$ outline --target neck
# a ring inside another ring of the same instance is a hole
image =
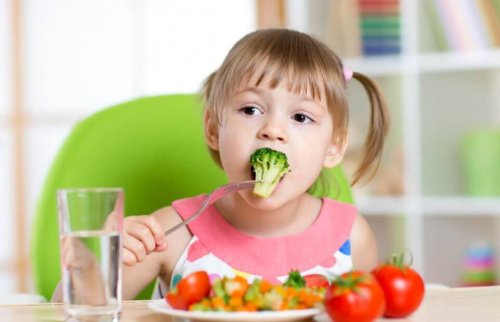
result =
[[[261,237],[276,237],[300,233],[309,227],[316,219],[319,213],[322,201],[306,193],[278,207],[271,209],[259,209],[250,204],[239,194],[235,193],[222,199],[216,203],[216,207],[220,213],[232,226],[241,231],[250,235]]]

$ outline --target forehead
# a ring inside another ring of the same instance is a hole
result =
[[[310,99],[318,101],[325,101],[326,97],[326,91],[325,80],[318,75],[310,72],[300,72],[291,66],[275,66],[264,63],[261,63],[252,70],[248,70],[237,78],[241,80],[238,85],[233,88],[233,92],[244,90],[247,88],[264,88],[269,89],[282,88],[297,95]]]

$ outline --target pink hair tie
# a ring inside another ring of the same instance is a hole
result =
[[[343,72],[345,81],[347,82],[352,79],[353,73],[353,71],[346,67],[343,67]]]

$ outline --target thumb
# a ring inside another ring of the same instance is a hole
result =
[[[157,244],[154,250],[154,252],[160,252],[164,251],[168,248],[168,244],[163,240],[160,244]]]

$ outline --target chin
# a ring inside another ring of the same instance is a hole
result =
[[[258,210],[265,211],[269,211],[274,210],[283,206],[283,202],[276,196],[271,195],[270,197],[265,198],[257,196],[250,192],[246,199],[249,204],[253,207]]]

